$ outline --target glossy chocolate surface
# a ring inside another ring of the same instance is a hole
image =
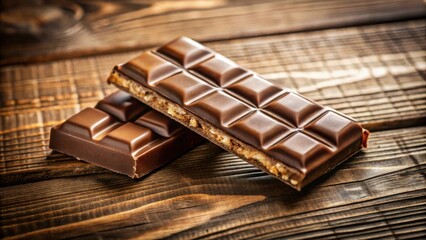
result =
[[[122,74],[161,95],[226,133],[305,174],[314,171],[317,167],[330,161],[338,163],[335,158],[337,156],[343,160],[349,156],[348,148],[361,150],[363,129],[357,122],[336,111],[322,106],[308,99],[293,91],[276,86],[254,73],[239,66],[235,63],[221,55],[186,37],[181,37],[153,51],[147,52],[117,68]]]
[[[119,173],[125,174],[131,177],[140,177],[166,163],[175,159],[202,142],[203,138],[162,114],[153,110],[124,92],[119,91],[108,96],[99,102],[95,108],[86,108],[59,125],[52,128],[51,135],[50,148]]]

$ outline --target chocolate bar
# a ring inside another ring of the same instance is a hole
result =
[[[107,81],[130,93],[141,101],[181,123],[216,144],[233,153],[298,190],[327,172],[365,147],[369,132],[352,119],[330,108],[324,107],[290,89],[282,88],[271,83],[252,71],[243,68],[225,57],[186,37],[181,37],[154,50],[145,52],[126,63],[116,66]]]
[[[138,178],[143,176],[178,157],[204,141],[200,136],[160,113],[152,109],[141,102],[131,97],[131,95],[122,91],[118,91],[98,102],[95,108],[86,108],[68,119],[63,123],[52,128],[50,139],[50,148],[93,164],[133,178]]]

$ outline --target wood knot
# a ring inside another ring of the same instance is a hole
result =
[[[55,38],[55,36],[64,36],[77,26],[78,21],[82,18],[84,11],[79,5],[66,1],[48,1],[44,3],[38,3],[34,1],[29,2],[5,6],[0,15],[0,32],[6,35],[20,37],[25,40],[22,36],[31,37],[25,41],[33,41],[34,38],[39,39],[42,37],[47,38]]]

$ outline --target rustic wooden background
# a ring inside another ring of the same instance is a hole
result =
[[[232,239],[249,238],[257,239],[274,238],[301,239],[380,238],[401,239],[426,237],[426,102],[425,2],[420,0],[300,1],[230,1],[226,0],[164,1],[33,1],[2,1],[0,24],[1,53],[0,82],[0,237],[14,239],[76,238],[81,239],[106,238],[212,238],[224,237]],[[48,147],[50,128],[82,109],[91,105],[115,89],[104,81],[114,65],[130,58],[147,48],[164,43],[180,35],[186,35],[200,41],[244,66],[258,72],[277,84],[295,89],[307,96],[356,118],[372,132],[369,148],[301,192],[297,192],[245,162],[212,144],[206,143],[158,171],[140,180],[133,180],[52,151]]]

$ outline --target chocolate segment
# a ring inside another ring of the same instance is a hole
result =
[[[215,56],[205,61],[198,64],[191,68],[193,70],[197,73],[209,79],[214,82],[217,86],[223,87],[232,83],[232,82],[242,78],[248,74],[248,72],[229,60],[224,57],[220,55],[215,55]]]
[[[119,173],[125,174],[133,178],[138,178],[175,159],[192,148],[200,144],[204,139],[183,126],[140,102],[127,93],[120,91],[110,95],[99,102],[95,108],[86,108],[59,125],[51,129],[50,148]]]
[[[235,83],[226,88],[236,94],[241,96],[257,107],[260,107],[271,100],[282,92],[282,89],[265,80],[257,75],[253,75]]]
[[[293,91],[276,86],[255,73],[245,69],[221,55],[186,37],[181,37],[153,51],[149,51],[126,63],[115,67],[107,81],[129,92],[135,97],[176,120],[227,150],[234,153],[270,174],[287,183],[298,190],[333,168],[360,150],[366,142],[369,133],[352,119],[332,109],[324,107],[308,99]],[[166,66],[170,64],[174,67],[162,67],[160,72],[157,65]],[[147,68],[153,62],[159,63]],[[160,76],[152,80],[150,76]]]
[[[203,60],[213,56],[213,53],[202,45],[194,41],[187,39],[176,39],[176,40],[157,50],[161,53],[168,56],[176,61],[181,65],[187,68]]]
[[[182,128],[182,125],[172,120],[161,113],[160,113],[156,111],[151,111],[143,115],[134,122],[150,129],[157,134],[163,137],[169,137],[173,135],[174,133]]]
[[[139,100],[132,98],[132,96],[122,91],[119,91],[106,97],[101,101],[99,101],[95,107],[96,108],[103,111],[108,113],[116,118],[121,122],[125,122],[133,120],[138,116],[150,109],[148,106],[139,104]]]

